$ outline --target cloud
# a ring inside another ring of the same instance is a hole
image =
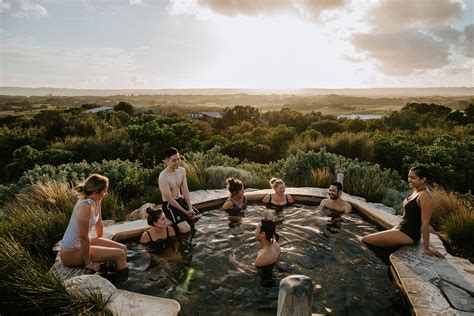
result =
[[[347,0],[257,0],[234,0],[230,1],[216,0],[171,0],[170,11],[175,14],[191,14],[196,15],[199,10],[204,8],[221,15],[230,16],[254,16],[273,15],[285,12],[307,17],[317,18],[325,11],[340,8],[346,4]]]
[[[368,22],[379,31],[389,29],[393,29],[408,28],[416,26],[428,27],[432,26],[443,25],[461,17],[463,10],[463,4],[458,1],[436,0],[400,0],[396,1],[392,0],[382,0],[375,5],[368,13]]]
[[[34,4],[27,0],[13,0],[8,2],[3,0],[0,0],[0,12],[10,12],[12,16],[19,17],[23,17],[34,16],[45,17],[49,15],[45,7],[39,4]]]
[[[463,32],[463,37],[460,48],[461,48],[461,51],[465,56],[473,58],[474,56],[474,24],[471,24],[466,26]]]
[[[449,43],[455,43],[459,40],[462,33],[461,31],[457,30],[451,26],[439,26],[431,29],[430,32],[431,33],[436,37],[441,40],[445,41]]]
[[[129,0],[129,4],[132,5],[144,5],[144,1],[142,0]]]
[[[408,30],[394,33],[380,33],[370,34],[356,33],[351,38],[351,42],[356,48],[375,60],[378,66],[385,74],[394,75],[406,75],[421,70],[426,70],[440,68],[449,64],[449,45],[441,41],[436,40],[432,37],[424,33],[415,31]]]
[[[11,3],[3,1],[4,0],[0,0],[0,12],[4,12],[9,10],[11,7]]]

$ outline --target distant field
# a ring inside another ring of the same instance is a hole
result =
[[[474,103],[474,96],[444,96],[404,97],[361,97],[342,95],[323,95],[313,96],[268,94],[264,95],[253,95],[242,93],[244,94],[196,95],[121,95],[104,97],[96,96],[80,96],[74,97],[52,96],[37,97],[7,96],[0,96],[0,116],[21,115],[31,116],[43,110],[75,108],[85,104],[94,104],[98,106],[112,106],[122,101],[130,103],[139,111],[151,110],[155,112],[167,113],[174,112],[183,113],[193,111],[221,111],[225,108],[239,105],[256,107],[264,111],[278,111],[284,108],[290,108],[297,111],[304,112],[316,111],[326,115],[331,114],[337,115],[342,114],[384,114],[399,110],[409,102],[426,103],[433,103],[450,107],[454,109],[465,109],[469,103]]]

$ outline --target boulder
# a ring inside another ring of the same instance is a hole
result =
[[[93,293],[97,294],[101,294],[104,302],[107,302],[112,295],[116,290],[116,288],[111,282],[97,274],[90,275],[83,275],[71,278],[63,282],[70,293],[79,291]]]
[[[132,221],[140,219],[145,219],[147,215],[146,210],[150,207],[157,207],[157,205],[152,203],[145,203],[137,209],[136,209],[127,215],[126,218],[127,221]]]

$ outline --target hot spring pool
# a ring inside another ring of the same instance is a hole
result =
[[[119,288],[144,294],[176,299],[181,304],[181,315],[275,315],[277,310],[278,287],[265,288],[261,286],[257,275],[240,272],[229,262],[228,255],[234,250],[239,261],[248,264],[253,264],[259,247],[254,237],[255,228],[261,218],[274,212],[260,205],[250,205],[239,228],[229,228],[227,216],[224,212],[217,210],[207,211],[195,226],[196,231],[191,246],[182,251],[183,260],[170,259],[165,255],[151,255],[151,265],[148,266],[150,256],[146,248],[133,241],[128,243],[130,270],[129,279],[124,283],[118,285]],[[314,284],[312,309],[314,313],[341,315],[404,315],[409,313],[395,287],[389,279],[387,268],[378,258],[359,241],[358,237],[378,231],[375,226],[363,220],[356,214],[350,214],[342,224],[341,229],[326,228],[329,218],[328,213],[315,207],[297,204],[283,210],[283,221],[277,225],[277,232],[280,236],[281,255],[274,274],[278,278],[283,278],[289,275],[300,274],[310,277]],[[235,234],[237,229],[241,234]]]

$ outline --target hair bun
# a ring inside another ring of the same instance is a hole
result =
[[[278,179],[274,177],[273,176],[270,180],[270,184],[271,184],[275,183]]]

